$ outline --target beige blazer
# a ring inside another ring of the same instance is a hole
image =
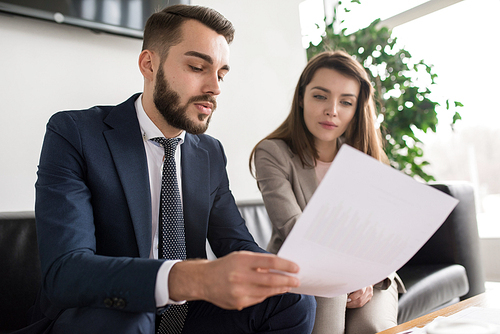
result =
[[[256,177],[260,191],[261,191],[266,209],[273,224],[272,236],[269,244],[267,248],[272,253],[276,254],[297,220],[300,216],[317,188],[318,184],[314,168],[304,168],[299,157],[292,152],[287,144],[281,140],[273,139],[271,140],[265,140],[258,145],[255,152],[255,163]]]
[[[257,147],[255,153],[255,162],[256,178],[268,213],[273,226],[271,239],[266,250],[276,254],[314,193],[318,185],[315,169],[311,167],[304,167],[298,155],[294,154],[282,139],[263,140]],[[400,278],[394,272],[389,278],[394,279],[398,286],[398,292],[405,292],[404,286]],[[378,283],[375,287],[381,289],[385,289],[391,284],[389,279]]]

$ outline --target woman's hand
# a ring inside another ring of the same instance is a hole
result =
[[[347,302],[346,307],[349,308],[359,308],[363,306],[368,302],[370,301],[373,295],[373,286],[371,285],[369,286],[356,291],[349,294],[347,298]]]

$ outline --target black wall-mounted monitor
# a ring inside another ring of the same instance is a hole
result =
[[[90,29],[97,32],[104,32],[142,39],[144,26],[149,16],[158,10],[170,5],[179,4],[189,4],[191,0],[0,0],[0,12],[8,13],[46,20],[62,24],[67,24]]]

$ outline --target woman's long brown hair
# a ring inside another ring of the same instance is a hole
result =
[[[348,77],[355,78],[360,84],[360,91],[357,103],[357,108],[354,116],[345,132],[342,136],[343,142],[383,162],[388,163],[383,147],[380,129],[376,127],[376,120],[373,88],[366,71],[359,62],[343,51],[326,51],[315,56],[307,64],[300,77],[295,90],[290,113],[282,124],[270,134],[260,141],[253,149],[250,156],[249,165],[252,175],[253,171],[252,165],[255,155],[256,147],[265,139],[281,139],[288,145],[293,153],[298,155],[304,166],[314,167],[319,156],[314,144],[314,137],[307,128],[304,119],[302,103],[305,87],[309,84],[317,70],[321,68],[333,69]]]

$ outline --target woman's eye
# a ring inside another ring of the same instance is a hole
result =
[[[313,95],[314,98],[320,100],[325,100],[326,98],[325,96],[321,95]]]
[[[354,105],[350,102],[348,101],[347,101],[340,102],[346,106],[350,106]]]

